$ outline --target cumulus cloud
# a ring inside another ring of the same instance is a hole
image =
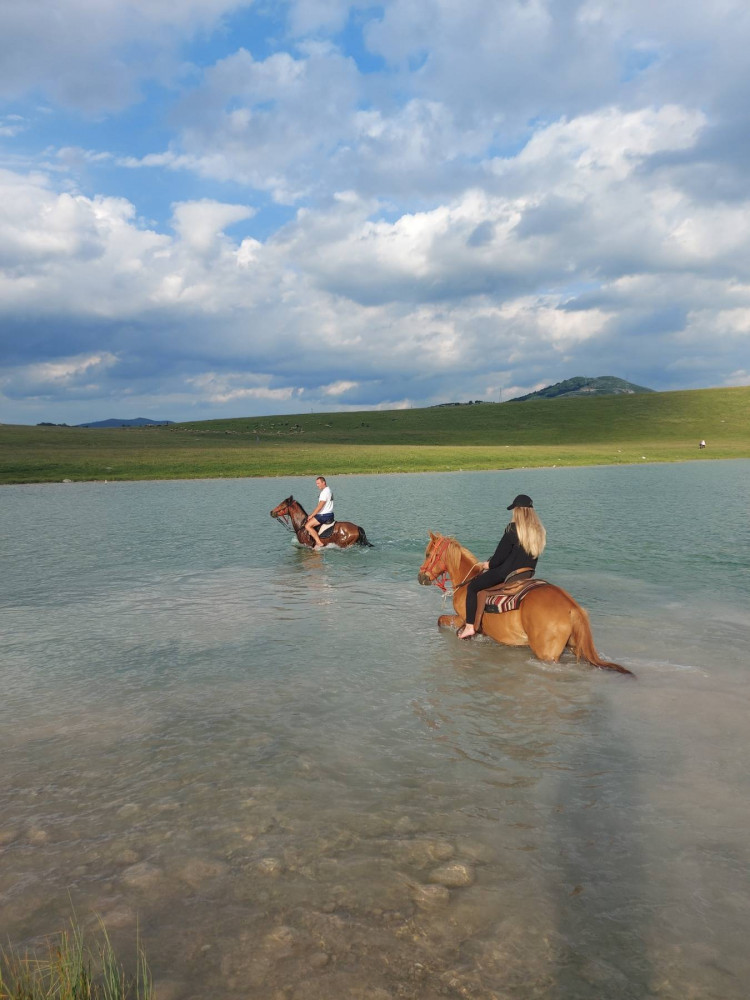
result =
[[[176,117],[180,132],[176,148],[132,161],[133,165],[148,166],[163,165],[192,170],[205,177],[242,182],[271,193],[281,202],[294,202],[318,184],[314,172],[333,155],[351,131],[360,90],[355,63],[327,42],[308,42],[297,56],[282,51],[259,61],[243,48],[207,70],[200,86],[184,97]]]
[[[150,79],[170,80],[179,73],[178,46],[198,31],[216,23],[221,16],[246,4],[241,0],[186,0],[177,4],[155,0],[4,0],[0,17],[0,99],[15,99],[29,92],[42,92],[65,107],[96,113],[118,110],[137,99],[140,85]]]

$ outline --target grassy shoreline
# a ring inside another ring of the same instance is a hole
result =
[[[171,425],[166,427],[97,429],[66,427],[0,425],[0,484],[55,482],[300,476],[385,473],[475,471],[562,466],[618,465],[703,460],[750,458],[750,386],[728,389],[499,404],[407,410],[243,418]],[[702,437],[709,443],[705,451],[697,448]]]

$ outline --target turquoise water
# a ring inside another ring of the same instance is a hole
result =
[[[750,975],[744,935],[748,922],[747,648],[750,588],[750,461],[401,476],[342,477],[332,480],[338,515],[363,525],[375,548],[315,553],[300,549],[267,512],[290,492],[312,508],[314,481],[287,479],[25,486],[0,490],[4,530],[0,605],[4,637],[0,715],[0,935],[20,944],[62,927],[73,905],[80,918],[99,913],[123,948],[131,946],[137,921],[164,1000],[204,996],[302,999],[416,997],[745,998]],[[637,673],[637,683],[568,661],[554,667],[483,640],[463,644],[434,625],[443,608],[440,593],[416,583],[429,529],[454,534],[481,558],[489,557],[508,517],[505,507],[517,492],[530,492],[549,533],[539,575],[562,584],[589,610],[598,650]]]

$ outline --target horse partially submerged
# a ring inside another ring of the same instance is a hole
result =
[[[553,584],[540,583],[528,592],[517,609],[497,614],[484,614],[480,631],[499,643],[512,646],[529,646],[538,659],[556,663],[565,649],[570,647],[578,660],[583,659],[596,667],[634,676],[630,670],[615,663],[601,659],[595,648],[587,613],[568,593]],[[438,625],[457,627],[465,620],[466,589],[463,585],[482,570],[473,554],[455,539],[430,532],[430,540],[417,577],[421,585],[435,584],[444,588],[443,580],[448,576],[453,584],[453,604],[456,614],[439,616]]]
[[[313,539],[305,527],[308,516],[301,504],[291,496],[281,502],[270,512],[271,516],[292,529],[295,533],[300,544],[310,548],[314,547]],[[363,546],[372,547],[363,528],[351,522],[341,521],[335,521],[332,528],[326,531],[326,525],[319,529],[319,535],[322,545],[335,545],[341,548],[345,548],[355,544]]]

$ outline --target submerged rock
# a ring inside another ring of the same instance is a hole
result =
[[[412,888],[412,896],[415,903],[420,909],[432,909],[447,906],[450,901],[450,892],[444,885],[423,885],[415,884]]]
[[[131,866],[138,862],[139,856],[136,851],[130,848],[125,848],[116,854],[114,859],[116,863]]]
[[[124,870],[121,875],[121,879],[126,885],[141,889],[146,889],[157,883],[162,876],[161,869],[147,862],[140,862],[129,867]]]
[[[448,888],[457,888],[471,885],[474,881],[474,874],[472,869],[467,865],[460,862],[454,862],[442,866],[434,870],[429,877],[430,882],[444,886]]]
[[[137,912],[124,904],[113,908],[102,913],[101,918],[102,922],[106,928],[118,929],[133,926],[137,924]]]
[[[280,859],[273,857],[267,857],[260,860],[257,865],[257,870],[259,873],[275,877],[279,876],[283,871],[284,867]]]
[[[182,868],[179,873],[181,879],[189,885],[194,888],[211,879],[216,878],[224,874],[229,870],[226,864],[215,859],[208,859],[196,857],[189,860]]]
[[[446,841],[440,840],[417,839],[415,840],[404,840],[395,842],[392,849],[397,857],[401,860],[417,867],[425,867],[436,862],[445,862],[453,858],[455,851],[453,845]]]
[[[326,953],[322,951],[312,953],[309,958],[309,964],[312,969],[321,969],[328,965],[330,961],[330,956]]]

